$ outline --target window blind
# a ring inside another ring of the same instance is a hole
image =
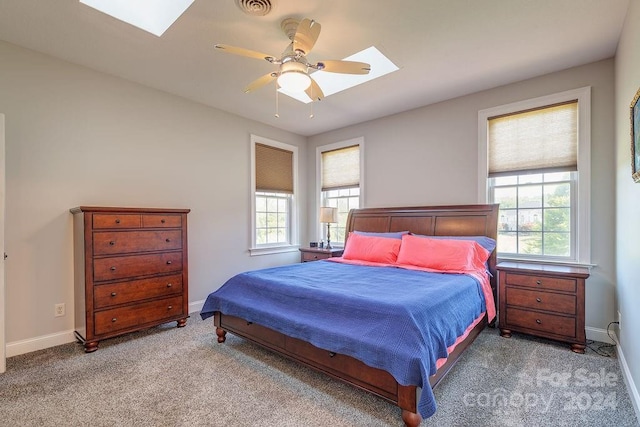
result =
[[[566,103],[495,117],[488,118],[489,172],[490,177],[519,173],[566,171],[577,171],[578,101],[571,101]]]
[[[293,152],[267,145],[255,143],[256,191],[271,192],[277,192],[293,194]]]
[[[359,187],[360,181],[360,154],[359,145],[355,145],[349,147],[323,152],[322,153],[322,172],[321,183],[322,191]]]

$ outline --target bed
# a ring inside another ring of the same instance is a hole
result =
[[[471,241],[487,237],[496,243],[498,205],[459,205],[451,206],[355,209],[348,214],[347,227],[351,237],[347,237],[344,259],[333,259],[248,272],[235,276],[207,298],[201,313],[203,319],[213,317],[219,343],[224,343],[227,331],[387,400],[401,408],[403,422],[408,426],[416,426],[435,411],[434,388],[487,324],[495,323],[496,271],[496,254]],[[409,266],[407,261],[410,244],[421,245],[427,241],[439,248],[444,244],[469,245],[473,253],[483,253],[482,264],[482,274],[462,272],[446,273],[428,268]],[[356,243],[392,245],[389,236],[400,240],[394,259],[402,264],[361,261],[352,257]]]

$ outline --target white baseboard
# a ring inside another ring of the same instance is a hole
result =
[[[607,334],[607,330],[605,329],[589,327],[586,327],[585,330],[587,340],[591,340],[605,343],[610,344],[615,344],[615,341]]]
[[[623,375],[629,394],[631,400],[634,408],[637,420],[640,422],[640,394],[636,385],[633,379],[630,371],[622,348],[619,343],[618,337],[614,334],[617,345],[616,347],[617,351],[618,358]]]
[[[6,343],[6,357],[10,357],[44,349],[76,341],[75,340],[74,331],[72,330],[65,331],[56,333],[13,342]]]
[[[189,313],[190,314],[197,312],[200,312],[202,308],[205,301],[206,300],[202,300],[198,301],[190,302],[188,307]]]
[[[60,345],[70,343],[76,341],[73,330],[64,331],[56,333],[27,339],[18,341],[6,343],[6,358],[11,357]],[[188,307],[189,315],[200,311],[205,301],[206,300],[202,300],[189,303]]]

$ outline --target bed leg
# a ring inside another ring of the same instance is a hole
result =
[[[419,414],[408,411],[403,409],[402,412],[402,419],[407,427],[418,427],[420,424],[422,420],[421,416]]]
[[[217,327],[216,330],[216,334],[218,337],[217,341],[219,342],[217,343],[224,343],[226,339],[226,334],[227,332],[221,328]]]

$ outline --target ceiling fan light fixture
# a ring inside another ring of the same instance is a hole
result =
[[[287,91],[296,92],[301,92],[307,89],[311,83],[311,79],[307,73],[307,67],[303,64],[293,61],[282,63],[280,75],[277,80],[278,85]]]

